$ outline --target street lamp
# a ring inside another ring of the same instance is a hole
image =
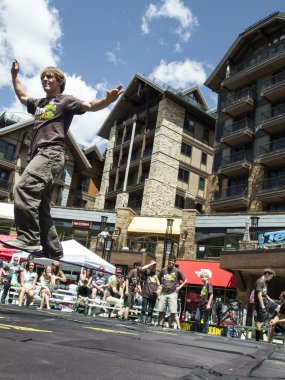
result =
[[[106,224],[108,217],[109,216],[106,216],[102,215],[101,217],[101,221],[100,230],[102,231],[106,228]]]
[[[260,217],[256,216],[252,216],[250,217],[251,221],[251,239],[255,241],[258,239],[258,225]]]
[[[111,257],[111,253],[113,244],[113,239],[111,235],[109,235],[104,238],[103,250],[102,257],[102,258],[109,262],[110,262]]]
[[[162,263],[162,268],[164,268],[165,267],[166,257],[168,254],[168,258],[172,253],[173,245],[173,242],[171,238],[172,232],[172,228],[174,220],[175,219],[167,219],[167,226],[164,241],[164,247]]]
[[[181,236],[182,241],[185,241],[187,238],[188,234],[187,230],[183,230]]]

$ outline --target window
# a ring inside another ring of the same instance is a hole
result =
[[[193,118],[188,115],[186,115],[184,121],[184,131],[193,136],[194,136],[195,126],[195,120],[194,122]]]
[[[73,204],[74,207],[85,208],[85,207],[87,203],[87,201],[85,201],[79,198],[75,198]]]
[[[175,202],[175,207],[183,209],[184,208],[184,204],[185,202],[184,197],[177,194],[176,193]]]
[[[8,189],[8,182],[9,172],[8,172],[1,170],[0,171],[0,188],[3,189]]]
[[[77,189],[82,191],[84,192],[88,192],[90,183],[90,178],[85,176],[80,176],[78,182],[78,184]]]
[[[182,141],[181,150],[181,154],[183,154],[183,155],[191,157],[192,155],[192,146],[189,145],[183,142]]]
[[[209,145],[209,142],[210,132],[208,128],[204,128],[203,131],[203,133],[202,142],[208,145]]]
[[[188,183],[189,181],[189,173],[188,171],[181,168],[179,168],[178,177],[178,179],[184,182]]]
[[[16,146],[8,143],[9,142],[3,141],[5,140],[0,140],[0,158],[10,161],[13,161],[14,157],[15,149],[16,151]]]
[[[201,159],[201,164],[206,165],[207,165],[207,154],[204,152],[202,152]]]
[[[204,192],[205,188],[205,178],[201,177],[199,179],[199,186],[198,184],[199,190],[203,190]]]

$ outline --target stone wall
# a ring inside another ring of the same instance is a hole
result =
[[[177,180],[179,165],[179,159],[181,148],[185,109],[168,99],[163,99],[159,105],[151,162],[149,177],[145,182],[144,192],[141,210],[141,215],[145,215],[168,216],[173,215],[175,200]]]
[[[117,212],[116,227],[121,229],[121,232],[117,239],[117,247],[122,247],[127,246],[127,233],[128,227],[136,214],[133,210],[127,207],[118,207],[116,211]]]
[[[129,198],[129,194],[128,192],[125,192],[117,194],[116,203],[115,209],[119,208],[123,208],[127,207]]]

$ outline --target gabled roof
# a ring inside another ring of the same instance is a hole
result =
[[[200,103],[206,107],[204,108],[209,108],[206,100],[201,91],[199,86],[197,85],[182,91],[181,94],[184,95],[188,95],[193,94],[194,96],[195,97],[199,99],[199,103]]]
[[[75,157],[79,159],[79,165],[84,167],[82,168],[87,169],[91,168],[91,166],[89,162],[78,144],[70,131],[68,131],[67,138],[67,143],[71,149],[72,153],[76,156]],[[24,121],[20,120],[20,121],[6,127],[4,127],[0,128],[0,138],[21,130],[25,128],[32,127],[34,121],[34,117],[30,117]],[[4,113],[3,115],[2,113],[1,118],[3,117],[4,119]]]
[[[128,114],[130,119],[134,114],[129,114],[131,103],[135,109],[135,104],[134,95],[139,96],[140,90],[142,93],[144,85],[146,85],[159,95],[160,94],[164,97],[169,97],[179,104],[181,104],[185,107],[189,107],[191,108],[211,121],[211,116],[207,114],[208,106],[199,89],[198,92],[198,87],[193,88],[193,91],[196,91],[198,98],[202,100],[202,104],[198,102],[180,90],[177,90],[156,78],[151,79],[144,75],[136,73],[124,92],[124,93],[117,102],[100,129],[98,135],[106,139],[109,139],[110,130],[116,121],[123,118],[125,121]],[[138,105],[142,107],[142,104]],[[187,93],[189,93],[188,89]]]
[[[90,146],[89,148],[84,149],[84,151],[85,155],[86,155],[92,152],[96,152],[95,153],[100,161],[104,160],[103,159],[103,157],[100,152],[97,146],[96,145],[92,145],[94,146]]]
[[[265,30],[268,26],[272,25],[281,21],[285,22],[285,13],[278,12],[274,12],[265,18],[261,20],[249,27],[243,32],[238,36],[234,42],[215,69],[206,81],[205,85],[210,88],[214,91],[219,91],[220,87],[220,83],[225,79],[226,75],[226,71],[227,61],[231,61],[232,58],[237,54],[240,49],[246,45],[250,44],[255,36],[257,36]]]

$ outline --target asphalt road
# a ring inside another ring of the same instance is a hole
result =
[[[285,379],[285,348],[280,345],[272,345],[237,339],[202,335],[196,333],[145,326],[113,319],[86,317],[58,311],[39,311],[11,305],[0,305],[0,379],[30,380],[34,379],[63,380],[98,379],[102,380],[179,379],[245,379],[249,378],[262,379]]]

